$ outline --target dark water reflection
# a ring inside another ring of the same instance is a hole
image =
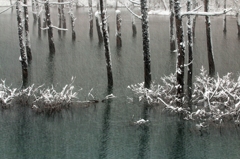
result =
[[[110,41],[112,56],[114,85],[112,90],[107,90],[107,77],[104,50],[103,45],[99,42],[95,29],[89,37],[88,9],[80,9],[75,12],[77,19],[75,28],[76,34],[76,40],[72,42],[72,34],[70,30],[58,36],[58,31],[54,30],[54,40],[56,47],[56,54],[49,54],[46,30],[41,32],[41,36],[39,36],[37,25],[33,23],[32,16],[30,16],[31,40],[31,45],[33,53],[33,59],[29,72],[29,84],[39,85],[44,84],[48,86],[52,84],[57,88],[61,88],[70,82],[71,76],[76,77],[74,85],[76,89],[84,88],[80,93],[80,99],[85,99],[90,89],[93,88],[93,94],[96,99],[102,99],[111,92],[118,97],[105,102],[97,104],[86,108],[76,107],[51,117],[35,114],[26,108],[19,108],[1,111],[0,120],[0,158],[46,158],[50,159],[71,158],[115,158],[128,159],[136,158],[203,159],[207,158],[216,159],[231,159],[240,158],[240,144],[239,129],[233,126],[228,126],[224,128],[210,128],[207,133],[202,134],[194,127],[194,123],[181,122],[176,116],[163,113],[159,107],[150,108],[135,99],[134,102],[128,103],[127,97],[133,97],[132,91],[126,89],[128,85],[143,81],[143,64],[140,20],[136,20],[138,33],[133,38],[131,30],[131,17],[128,12],[122,10],[122,31],[123,47],[117,49],[115,39],[115,23],[114,10],[109,9]],[[16,24],[15,10],[7,12],[0,16],[0,79],[6,79],[6,83],[15,87],[21,87],[21,66],[18,60],[19,52]],[[229,17],[226,35],[222,31],[222,17],[212,18],[213,41],[216,64],[216,70],[221,75],[231,72],[238,76],[240,65],[238,61],[240,57],[239,52],[240,48],[236,25],[236,19]],[[161,81],[160,77],[175,72],[176,54],[170,53],[169,39],[168,16],[150,16],[150,24],[152,77],[157,83]],[[198,74],[202,64],[207,69],[206,43],[204,27],[204,18],[198,18],[197,22],[194,52],[194,76]],[[141,118],[151,120],[148,125],[134,127],[131,123],[133,114],[136,121]],[[56,15],[52,17],[54,26],[58,24],[57,9],[51,11]],[[66,28],[71,28],[69,23]],[[70,16],[66,16],[68,22]]]

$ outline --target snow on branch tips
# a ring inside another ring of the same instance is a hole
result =
[[[142,20],[142,17],[133,12],[130,8],[128,8],[126,4],[124,4],[126,8],[127,8],[130,13],[131,13],[136,17],[141,20]]]
[[[192,15],[207,16],[217,16],[228,13],[228,12],[232,11],[232,8],[228,9],[226,9],[220,12],[197,12],[193,11],[187,12],[181,14],[181,17],[188,15]]]

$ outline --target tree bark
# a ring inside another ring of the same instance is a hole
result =
[[[100,0],[100,8],[102,23],[102,30],[104,43],[105,53],[106,60],[107,74],[108,82],[108,86],[113,86],[113,81],[112,70],[112,66],[111,55],[109,43],[109,36],[107,28],[107,23],[106,10],[103,9],[103,0]]]
[[[180,1],[178,0],[174,0],[175,21],[176,29],[177,47],[178,48],[177,55],[177,92],[177,103],[176,101],[177,106],[182,106],[183,102],[182,102],[184,94],[184,69],[185,51],[185,45],[183,31],[182,19],[180,15],[181,11]]]
[[[226,18],[226,14],[224,14],[223,25],[223,32],[227,33],[225,32],[227,32],[226,25],[226,20],[227,22]],[[226,0],[224,0],[224,9],[226,9]]]
[[[143,47],[143,51],[144,69],[144,74],[145,88],[150,88],[151,82],[151,66],[150,51],[150,47],[149,49],[150,43],[149,26],[148,22],[149,20],[148,15],[148,11],[147,0],[141,0],[141,4],[142,24],[142,29]]]
[[[46,1],[45,6],[45,12],[46,20],[46,24],[48,28],[48,37],[49,47],[50,53],[55,53],[55,47],[53,39],[53,30],[50,17],[50,13],[49,0],[44,0]]]
[[[134,38],[135,37],[137,33],[136,23],[135,18],[135,16],[131,14],[132,26],[132,30]],[[134,7],[134,5],[132,5],[132,10]]]
[[[192,70],[193,54],[193,45],[192,28],[192,23],[191,16],[189,15],[186,17],[188,18],[187,22],[187,26],[188,42],[188,91],[189,107],[191,108],[192,91]],[[187,11],[191,11],[191,0],[188,0],[187,3]]]
[[[96,27],[98,35],[99,43],[102,43],[103,41],[103,39],[100,25],[101,21],[100,23],[100,15],[99,11],[96,11],[95,13]]]
[[[27,4],[27,0],[24,0],[24,5],[27,5],[25,6],[24,7],[24,21],[25,37],[25,44],[26,48],[27,56],[28,61],[32,60],[32,54],[30,42],[29,29],[29,24],[28,11]]]
[[[38,34],[40,38],[41,36],[41,15],[39,13],[40,11],[39,4],[37,1],[36,4],[37,15],[38,25]]]
[[[16,5],[17,18],[18,30],[19,43],[20,49],[20,59],[19,57],[22,67],[22,74],[23,86],[25,86],[27,82],[28,76],[28,66],[27,57],[24,46],[23,35],[23,30],[22,21],[20,5],[21,4],[21,0],[17,0]]]
[[[206,28],[207,44],[208,57],[209,65],[209,75],[212,76],[214,75],[215,71],[214,57],[212,45],[211,32],[211,25],[210,18],[209,16],[205,16]],[[204,11],[207,12],[209,11],[209,0],[204,0]]]
[[[170,29],[170,49],[172,53],[176,48],[175,38],[174,31],[174,2],[173,0],[169,0],[170,15],[170,27],[169,25]]]
[[[58,10],[58,16],[59,20],[58,24],[58,28],[62,28],[62,13],[61,9],[62,9],[61,5],[59,5],[57,6]],[[60,35],[61,34],[61,30],[58,30],[58,34]],[[61,3],[63,1],[59,0],[58,1],[58,3]]]
[[[196,15],[194,15],[193,19],[192,30],[192,34],[193,40],[194,42],[195,35],[196,21],[196,20],[198,16]],[[193,9],[195,9],[198,5],[199,4],[195,1],[197,0],[192,0],[193,4],[192,7],[193,5]]]
[[[116,10],[116,42],[118,47],[121,47],[122,46],[121,31],[121,22],[122,20],[121,15],[121,11],[120,10]]]
[[[63,25],[62,25],[65,30],[66,28],[66,19],[64,11],[64,4],[61,4],[61,10],[62,14],[61,12],[62,17],[62,21]],[[61,2],[64,2],[64,0],[61,0]]]
[[[71,0],[70,7],[70,16],[71,20],[72,34],[72,40],[74,41],[76,38],[76,34],[74,29],[75,23],[75,17],[73,13],[73,0]]]

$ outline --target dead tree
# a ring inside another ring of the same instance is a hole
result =
[[[174,29],[174,2],[173,0],[169,0],[170,15],[170,27],[169,25],[170,31],[170,49],[172,53],[176,48],[175,38]]]
[[[100,0],[100,9],[102,24],[102,30],[104,43],[105,53],[106,60],[107,74],[108,82],[108,86],[113,86],[113,80],[112,71],[112,67],[111,54],[109,42],[109,36],[107,26],[107,20],[106,13],[107,13],[105,9],[104,11],[103,5],[104,7],[103,2],[103,0]]]
[[[27,54],[27,58],[29,61],[32,60],[32,54],[30,42],[29,29],[29,24],[28,11],[27,4],[27,0],[24,0],[24,22],[25,38],[25,45]]]
[[[175,21],[176,31],[177,49],[178,47],[177,56],[177,72],[176,70],[177,76],[177,103],[175,103],[179,106],[182,106],[182,102],[184,94],[184,70],[185,52],[185,45],[184,38],[182,21],[181,12],[181,8],[180,1],[178,0],[174,0]]]
[[[149,26],[148,21],[149,23],[148,12],[147,0],[142,0],[139,2],[130,0],[133,4],[140,5],[141,11],[141,16],[140,16],[136,14],[129,8],[125,5],[126,8],[135,16],[140,19],[141,19],[142,25],[142,29],[143,47],[143,51],[144,69],[144,87],[146,88],[150,88],[151,84],[151,66],[150,49],[150,41]]]
[[[236,8],[237,12],[236,10],[237,14],[236,12],[237,20],[237,28],[238,36],[240,36],[240,17],[239,13],[240,9],[238,2],[238,0],[233,0],[236,6]]]
[[[62,14],[62,19],[63,27],[61,28],[66,29],[66,19],[64,11],[64,0],[61,0],[62,4],[60,4],[61,8],[61,13],[62,11],[61,16]]]
[[[44,3],[45,7],[45,12],[46,22],[46,26],[48,30],[48,37],[49,47],[50,53],[55,53],[55,48],[53,36],[53,29],[51,20],[50,15],[50,13],[49,0],[45,0],[45,5]]]
[[[192,67],[193,61],[193,44],[192,27],[192,20],[190,15],[188,15],[187,18],[187,28],[188,44],[188,77],[187,81],[188,87],[188,92],[189,106],[191,106],[192,92],[192,69],[193,65]],[[191,0],[188,0],[187,3],[187,12],[191,11]]]
[[[62,9],[61,5],[58,5],[58,19],[59,19],[58,23],[58,27],[61,28],[62,26],[62,13],[61,9]],[[58,30],[58,34],[61,34],[61,30]],[[61,3],[62,1],[63,0],[58,0],[58,3]]]
[[[39,38],[41,35],[41,16],[42,6],[39,6],[41,5],[37,2],[39,1],[36,1],[36,8],[37,14],[38,28],[38,32]]]
[[[198,16],[196,14],[193,18],[192,31],[193,39],[194,41],[195,35],[195,30],[196,24],[196,20]],[[191,8],[195,9],[198,5],[197,0],[192,0],[193,5],[192,3],[192,5],[193,7]]]
[[[18,30],[19,43],[20,49],[20,55],[19,59],[21,63],[22,67],[22,74],[23,86],[25,86],[27,82],[28,76],[28,66],[27,57],[24,46],[23,35],[23,29],[21,13],[21,0],[17,0],[16,5],[17,18]]]
[[[226,16],[226,14],[224,14],[223,25],[223,32],[226,33],[227,32],[226,25],[227,22],[225,21],[227,21]],[[224,0],[224,8],[226,11],[226,0]]]
[[[214,75],[215,71],[214,55],[213,50],[212,42],[211,33],[211,25],[210,18],[209,16],[205,16],[206,29],[207,45],[208,58],[209,64],[209,75],[212,75],[210,76]],[[209,12],[209,0],[204,0],[204,10],[205,12]]]

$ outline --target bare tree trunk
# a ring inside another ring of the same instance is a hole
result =
[[[118,47],[121,47],[122,46],[121,31],[121,22],[122,20],[121,15],[121,11],[120,10],[116,10],[116,42]]]
[[[74,29],[75,23],[75,17],[73,13],[73,0],[71,0],[70,7],[70,15],[71,19],[72,33],[72,40],[75,40],[76,38],[76,34]]]
[[[98,35],[98,38],[100,43],[104,41],[103,40],[100,24],[101,22],[100,21],[100,16],[99,11],[96,11],[95,14],[96,23],[96,27]]]
[[[30,42],[29,29],[29,24],[28,11],[27,4],[27,0],[24,0],[24,6],[25,4],[24,9],[24,20],[25,36],[25,41],[27,56],[28,61],[32,60],[32,54]]]
[[[188,17],[187,15],[188,20],[187,25],[188,43],[188,59],[189,57],[188,62],[188,93],[189,105],[191,109],[192,90],[192,70],[193,54],[193,45],[192,28],[192,22],[190,14]],[[187,3],[187,11],[191,11],[191,0],[188,0]]]
[[[164,9],[167,10],[168,10],[168,8],[166,4],[165,0],[162,0],[162,1],[164,5]]]
[[[45,12],[46,20],[46,24],[48,28],[48,37],[49,47],[50,53],[55,53],[55,47],[53,39],[53,30],[50,17],[50,13],[49,0],[44,0],[46,1],[45,6]]]
[[[214,57],[213,52],[212,44],[211,33],[211,25],[210,18],[209,16],[205,16],[206,28],[207,44],[208,57],[209,63],[209,75],[212,75],[210,76],[214,75],[215,71]],[[209,0],[204,0],[204,11],[207,12],[209,11]]]
[[[238,36],[240,36],[240,17],[239,12],[238,10],[237,17],[237,22],[238,32]]]
[[[64,4],[61,4],[61,10],[62,14],[61,12],[62,17],[62,21],[63,25],[62,25],[65,30],[66,28],[66,18],[64,12]],[[64,0],[61,0],[61,2],[64,2]]]
[[[180,1],[178,0],[174,0],[175,19],[176,29],[177,47],[178,48],[177,55],[177,92],[177,99],[178,99],[176,104],[179,106],[182,106],[182,102],[184,94],[184,69],[185,51],[185,47],[184,36],[183,31],[182,18],[180,15],[181,11],[180,12],[181,8]]]
[[[36,8],[35,4],[36,0],[32,0],[32,10],[34,21],[38,20],[37,19],[36,12]]]
[[[113,83],[112,68],[111,55],[109,43],[109,36],[107,28],[107,23],[106,10],[103,9],[103,0],[100,0],[100,8],[102,23],[102,28],[103,36],[105,51],[106,62],[107,72],[108,82],[108,86],[113,86]]]
[[[141,5],[142,23],[142,32],[143,44],[143,48],[144,66],[144,74],[145,88],[150,88],[151,82],[151,66],[150,51],[150,47],[149,49],[150,43],[149,27],[148,20],[149,22],[148,15],[148,11],[147,0],[141,0]]]
[[[226,18],[226,14],[224,14],[223,25],[223,32],[227,33],[225,32],[227,32],[226,25],[226,20],[227,22]],[[224,0],[224,9],[226,9],[226,0]]]
[[[133,37],[134,36],[136,36],[137,32],[136,24],[135,17],[135,16],[131,14],[132,26]],[[132,5],[132,10],[134,7],[134,5]]]
[[[176,48],[175,38],[174,31],[174,2],[173,0],[169,0],[170,15],[170,49],[172,53]]]
[[[58,16],[59,20],[58,24],[58,28],[62,28],[62,13],[61,9],[62,9],[61,5],[56,6],[58,7]],[[58,34],[60,35],[61,34],[61,30],[58,30]],[[61,3],[61,0],[58,0],[58,3]]]
[[[92,35],[93,35],[93,11],[92,4],[92,0],[88,0],[89,10],[89,21],[90,25],[89,34]]]
[[[24,46],[23,37],[23,30],[21,14],[20,3],[21,5],[21,0],[17,0],[16,5],[17,18],[18,30],[19,41],[20,51],[20,59],[19,57],[22,67],[22,74],[23,86],[25,86],[27,82],[28,76],[28,66],[27,57]]]

